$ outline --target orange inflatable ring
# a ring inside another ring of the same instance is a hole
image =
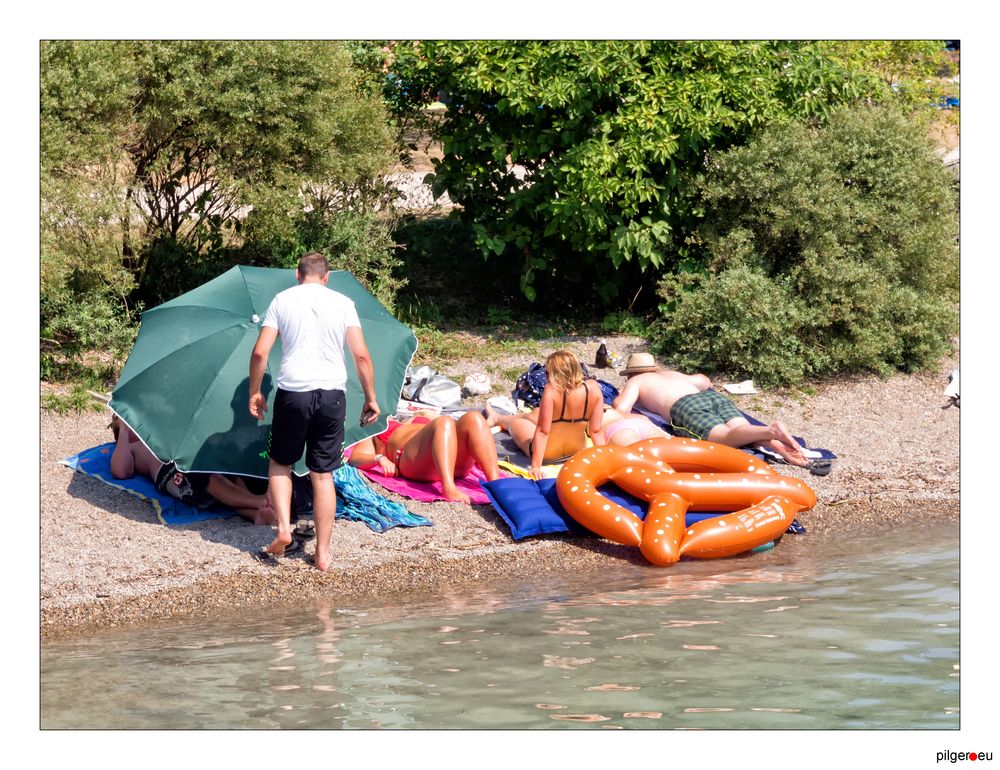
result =
[[[639,547],[645,558],[656,565],[671,565],[684,556],[699,558],[718,558],[742,553],[782,536],[797,512],[814,507],[816,500],[814,491],[800,479],[779,475],[765,462],[743,451],[712,442],[681,438],[653,438],[622,447],[608,446],[584,449],[564,463],[556,480],[557,495],[564,508],[576,521],[597,534],[615,542]],[[603,496],[597,487],[611,480],[625,491],[648,502],[648,511],[644,520]],[[733,511],[685,527],[686,511]]]

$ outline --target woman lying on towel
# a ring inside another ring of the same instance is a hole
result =
[[[632,413],[626,416],[613,409],[609,408],[604,411],[603,420],[603,425],[605,437],[609,445],[622,446],[628,445],[644,439],[653,438],[670,438],[671,435],[657,426],[645,415],[638,413]]]
[[[536,479],[544,477],[541,468],[543,463],[561,462],[587,446],[588,433],[596,447],[607,444],[602,426],[603,394],[596,380],[585,380],[579,360],[569,351],[556,351],[546,359],[547,383],[543,391],[538,409],[528,413],[513,415],[501,415],[486,407],[487,424],[491,427],[497,425],[510,434],[520,450],[531,458],[531,476]]]
[[[471,470],[474,463],[478,464],[489,481],[498,479],[500,475],[495,443],[489,427],[481,414],[469,412],[457,420],[447,415],[438,416],[431,412],[416,415],[403,423],[390,418],[387,430],[355,445],[350,457],[350,465],[364,469],[379,467],[386,476],[400,476],[417,481],[440,481],[445,499],[470,504],[470,498],[456,488],[455,479],[465,477]]]

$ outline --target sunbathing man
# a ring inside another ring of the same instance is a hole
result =
[[[272,525],[277,521],[268,496],[252,493],[238,477],[234,480],[220,474],[198,473],[180,473],[172,463],[162,463],[130,429],[115,414],[110,426],[117,442],[110,461],[112,475],[118,479],[127,479],[138,473],[149,477],[161,493],[169,494],[189,505],[204,509],[215,501],[235,510],[242,516],[259,525]]]
[[[768,426],[756,426],[751,424],[728,398],[711,388],[713,383],[703,374],[690,375],[675,371],[659,369],[650,354],[632,354],[622,373],[628,380],[612,406],[627,417],[635,405],[661,416],[668,421],[677,434],[736,447],[752,445],[775,452],[790,464],[803,467],[810,466],[799,445],[781,421],[774,421]]]

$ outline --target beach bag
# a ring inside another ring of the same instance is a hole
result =
[[[547,374],[543,364],[533,362],[525,373],[519,376],[512,394],[512,398],[516,405],[520,400],[532,408],[537,408],[540,403],[542,392],[547,382]],[[616,387],[605,381],[597,379],[597,382],[601,388],[604,403],[610,406],[619,393]],[[595,379],[590,374],[585,364],[580,363],[585,379]]]
[[[542,392],[547,382],[547,375],[544,365],[534,361],[527,371],[519,376],[511,395],[512,400],[518,407],[521,401],[531,408],[537,408],[540,403]]]
[[[422,366],[414,370],[407,370],[407,377],[402,392],[403,398],[442,408],[449,408],[459,406],[462,398],[461,387],[455,382],[437,373],[428,366]]]

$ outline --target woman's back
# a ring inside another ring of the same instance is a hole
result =
[[[544,458],[548,461],[568,456],[586,447],[587,443],[587,425],[595,407],[599,408],[603,398],[599,388],[594,380],[586,380],[578,386],[567,391],[550,384],[546,386],[546,390],[551,389],[553,398],[551,422]]]

